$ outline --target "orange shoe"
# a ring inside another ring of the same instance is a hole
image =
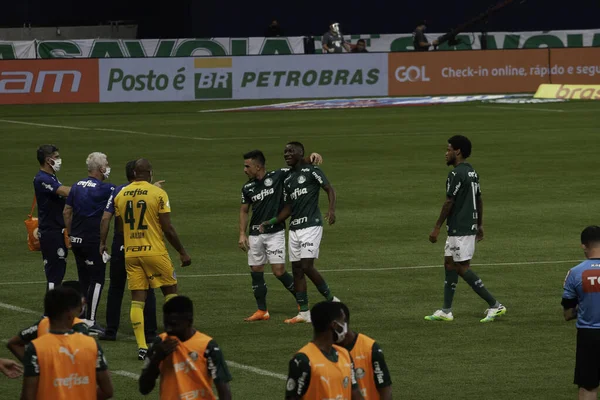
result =
[[[307,323],[311,323],[310,314],[309,310],[304,312],[300,311],[298,315],[292,318],[284,320],[284,323],[289,324]]]
[[[249,317],[244,319],[244,321],[250,322],[255,321],[265,321],[270,319],[270,315],[268,311],[257,310],[254,314]]]

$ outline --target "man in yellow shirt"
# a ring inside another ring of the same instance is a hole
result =
[[[356,380],[353,360],[348,350],[333,343],[341,343],[347,332],[347,325],[343,311],[337,302],[322,302],[316,304],[310,312],[314,333],[313,340],[297,352],[289,363],[289,370],[286,388],[286,400],[338,399],[343,400],[364,400]]]
[[[113,388],[105,358],[102,349],[92,337],[73,331],[72,327],[74,318],[81,313],[81,295],[72,289],[63,287],[59,287],[47,292],[44,301],[45,310],[50,322],[50,332],[34,340],[26,346],[24,361],[25,377],[23,381],[21,400],[40,400],[44,399],[61,400],[68,400],[72,399],[83,400],[110,399],[113,395]]]
[[[125,247],[125,259],[128,282],[128,287],[132,294],[132,302],[130,316],[138,347],[138,360],[145,360],[148,347],[145,341],[143,312],[148,288],[161,288],[166,302],[177,296],[177,281],[175,272],[164,241],[163,235],[180,255],[181,267],[190,266],[191,259],[181,243],[177,233],[171,222],[170,214],[171,210],[168,195],[164,190],[152,185],[153,173],[149,160],[139,158],[136,162],[134,170],[135,180],[119,192],[113,200],[115,216],[122,221]],[[102,219],[100,251],[103,255],[107,248],[106,240],[110,226],[110,213],[105,212]]]
[[[163,305],[164,324],[166,332],[161,334],[152,345],[148,354],[139,382],[140,392],[145,395],[149,394],[153,389],[156,381],[160,374],[160,400],[199,399],[216,400],[212,387],[214,382],[220,400],[231,400],[231,393],[228,382],[232,380],[221,349],[212,338],[198,331],[193,328],[193,302],[185,296],[178,296]]]

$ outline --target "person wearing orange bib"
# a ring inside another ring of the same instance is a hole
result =
[[[24,376],[21,400],[40,400],[44,399],[61,400],[75,399],[80,400],[101,400],[110,399],[113,395],[113,388],[103,351],[94,338],[71,330],[74,318],[81,313],[81,295],[71,288],[59,287],[47,292],[44,302],[45,310],[50,322],[50,332],[32,341],[26,346],[24,361]]]
[[[340,344],[349,351],[354,361],[357,382],[360,388],[361,393],[365,400],[392,400],[392,383],[389,371],[384,357],[383,352],[375,340],[361,333],[358,333],[348,328],[348,332]],[[345,321],[349,327],[350,321],[350,312],[347,306],[342,303],[338,303],[344,312],[345,316]]]
[[[289,363],[289,369],[286,387],[286,400],[318,400],[325,399],[348,400],[364,400],[356,380],[353,360],[348,350],[333,343],[342,343],[347,333],[347,324],[345,320],[345,315],[339,303],[333,302],[322,302],[315,305],[310,312],[314,333],[313,340],[297,352]]]
[[[44,315],[39,321],[25,329],[21,330],[18,334],[9,340],[6,347],[22,362],[24,358],[26,345],[35,339],[49,333],[50,329],[50,322],[48,317]],[[72,328],[73,331],[82,333],[88,335],[89,333],[87,324],[81,318],[74,318]],[[77,291],[82,298],[82,305],[85,301],[85,298],[81,294],[81,286],[78,281],[64,281],[60,286],[71,288]]]
[[[213,382],[220,400],[232,400],[229,383],[232,379],[222,352],[220,348],[212,338],[198,331],[193,328],[193,303],[188,297],[178,296],[163,305],[163,313],[165,333],[160,334],[149,350],[142,373],[139,379],[139,390],[144,395],[149,394],[155,387],[156,380],[160,375],[160,400],[179,400],[208,399],[213,400],[217,398],[213,391]]]

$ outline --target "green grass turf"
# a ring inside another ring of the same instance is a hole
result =
[[[474,104],[411,108],[197,114],[200,109],[232,107],[242,102],[207,103],[1,106],[0,119],[80,127],[131,130],[166,136],[29,126],[0,122],[3,195],[0,199],[3,221],[0,225],[1,253],[0,302],[41,312],[44,276],[40,254],[27,251],[24,222],[33,193],[31,181],[36,172],[35,148],[46,141],[59,145],[64,160],[60,180],[67,185],[86,176],[85,158],[91,151],[106,151],[113,169],[111,180],[121,184],[125,162],[143,156],[153,161],[156,179],[165,179],[172,206],[174,223],[194,262],[186,270],[179,269],[180,291],[196,301],[196,327],[216,338],[228,360],[285,375],[289,358],[311,338],[311,326],[285,326],[282,320],[295,314],[293,299],[273,277],[268,274],[270,322],[247,324],[242,320],[255,310],[245,255],[237,248],[239,193],[244,181],[242,153],[255,148],[264,150],[271,168],[283,166],[283,148],[287,140],[301,140],[309,151],[319,151],[325,158],[323,169],[338,192],[338,223],[325,228],[321,256],[317,263],[334,292],[352,309],[352,327],[375,338],[384,349],[393,380],[395,398],[424,399],[564,399],[576,396],[573,384],[575,325],[563,322],[560,301],[564,273],[583,256],[578,244],[579,234],[585,225],[598,223],[598,138],[600,108],[597,103],[485,106]],[[443,282],[442,266],[443,242],[432,245],[426,240],[443,201],[447,168],[443,160],[447,138],[456,133],[467,134],[475,144],[471,161],[480,176],[485,205],[486,239],[477,246],[474,268],[490,290],[509,308],[506,316],[491,324],[479,324],[486,306],[463,281],[459,284],[455,301],[455,322],[447,324],[424,322],[423,317],[441,305]],[[280,399],[284,397],[285,380],[231,367],[234,399]],[[127,340],[103,344],[111,369],[140,373],[135,342]],[[0,308],[0,340],[8,338],[35,321],[36,316]],[[130,378],[113,375],[116,399],[139,399],[136,382]],[[0,398],[17,399],[21,382],[0,379]],[[126,295],[122,312],[122,334],[131,335]],[[67,278],[76,278],[73,255],[69,255]],[[322,299],[309,284],[311,304]],[[100,321],[104,321],[106,290],[100,307]],[[399,269],[424,265],[432,268]],[[8,356],[8,350],[1,348],[0,356]],[[320,200],[325,210],[326,195]],[[158,398],[157,389],[149,398]]]

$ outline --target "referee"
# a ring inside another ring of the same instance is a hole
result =
[[[581,243],[587,260],[569,270],[564,283],[564,292],[562,302],[565,320],[576,319],[577,335],[576,362],[574,377],[574,384],[579,386],[579,400],[597,399],[598,389],[600,382],[600,226],[588,226],[581,234]]]

